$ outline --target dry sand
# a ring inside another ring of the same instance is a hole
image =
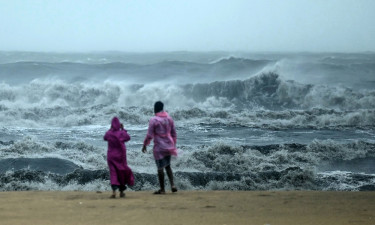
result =
[[[127,192],[126,199],[109,199],[110,192],[99,193],[95,192],[68,192],[58,191],[54,192],[34,191],[26,192],[0,192],[0,224],[28,224],[85,224],[89,225],[96,224],[126,224],[139,225],[198,224],[213,225],[233,224],[262,225],[266,224],[275,225],[291,224],[338,225],[352,224],[369,225],[375,225],[375,192],[326,192],[304,191],[245,191],[181,191],[175,194],[168,193],[164,195],[154,195],[150,192]]]

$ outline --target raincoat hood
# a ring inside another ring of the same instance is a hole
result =
[[[120,129],[121,125],[119,119],[116,117],[115,116],[112,120],[111,125],[112,130],[115,131],[121,130]]]

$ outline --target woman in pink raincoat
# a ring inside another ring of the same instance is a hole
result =
[[[176,141],[177,136],[174,124],[174,122],[167,112],[163,111],[164,104],[159,101],[154,104],[154,110],[155,116],[150,119],[149,124],[147,135],[144,141],[142,152],[146,153],[146,146],[150,144],[151,140],[154,139],[153,153],[157,167],[158,171],[158,177],[160,186],[160,190],[154,192],[154,194],[165,194],[164,173],[164,167],[166,171],[171,185],[171,192],[177,192],[177,189],[174,184],[173,177],[173,173],[170,165],[171,157],[172,155],[177,156]]]
[[[104,140],[108,142],[107,161],[109,167],[110,175],[110,180],[113,193],[110,198],[116,198],[116,190],[119,189],[120,193],[120,197],[125,197],[126,184],[130,186],[134,185],[134,176],[131,170],[127,164],[126,149],[125,142],[129,141],[130,137],[117,117],[112,118],[111,128],[105,133]]]

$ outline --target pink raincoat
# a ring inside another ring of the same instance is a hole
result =
[[[174,122],[167,112],[163,111],[155,114],[157,115],[152,117],[149,122],[149,126],[147,135],[144,141],[145,146],[149,145],[152,139],[154,139],[153,153],[155,160],[159,160],[164,158],[166,156],[172,155],[177,156],[176,141],[177,137]]]
[[[126,149],[125,142],[129,141],[130,137],[125,129],[121,129],[121,125],[119,120],[116,116],[112,120],[112,124],[111,129],[107,131],[103,139],[108,142],[107,161],[109,168],[111,185],[127,185],[131,186],[134,185],[134,176],[131,170],[127,164]]]

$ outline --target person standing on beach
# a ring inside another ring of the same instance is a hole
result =
[[[173,119],[163,109],[164,105],[161,101],[157,101],[154,105],[154,110],[155,116],[150,119],[149,124],[148,131],[143,145],[142,152],[144,153],[148,152],[146,147],[150,144],[151,140],[154,139],[153,153],[156,163],[160,188],[159,190],[154,192],[154,194],[165,194],[164,173],[164,167],[166,171],[170,182],[172,192],[177,192],[177,189],[174,184],[173,178],[173,174],[170,163],[172,155],[177,156],[176,141],[177,137]]]
[[[125,197],[126,185],[133,186],[134,184],[134,176],[131,169],[128,167],[127,162],[126,149],[125,142],[129,141],[130,137],[117,117],[113,117],[111,124],[111,128],[105,133],[104,140],[108,142],[107,161],[109,167],[110,175],[110,179],[111,185],[113,192],[110,198],[116,198],[116,190],[119,189],[121,198]]]

